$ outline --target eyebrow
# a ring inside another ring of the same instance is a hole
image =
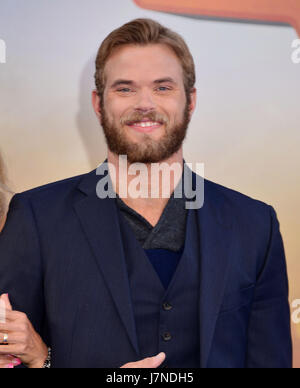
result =
[[[134,85],[135,83],[135,82],[131,80],[119,79],[115,81],[111,86],[112,89],[119,86],[124,85]],[[165,77],[167,78],[163,78],[153,81],[154,84],[170,83],[177,84],[177,83],[174,79],[170,77]]]
[[[153,83],[157,84],[166,83],[170,83],[177,84],[177,83],[174,79],[170,77],[166,77],[166,78],[159,79],[154,81]]]
[[[134,82],[130,80],[120,79],[116,80],[111,86],[111,88],[114,88],[121,85],[130,85],[134,84]]]

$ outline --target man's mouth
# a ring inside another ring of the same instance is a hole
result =
[[[143,121],[133,122],[126,123],[128,124],[126,125],[140,132],[150,132],[162,126],[162,124],[161,122],[146,120],[148,121],[144,120]]]

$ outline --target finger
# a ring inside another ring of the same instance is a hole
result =
[[[6,309],[5,312],[6,318],[6,322],[9,321],[23,320],[25,321],[27,319],[26,314],[22,313],[23,312],[14,311]]]
[[[3,294],[2,293],[1,298],[4,302],[5,303],[6,309],[12,311],[12,307],[10,302],[8,294]]]
[[[13,360],[11,362],[1,363],[0,361],[0,369],[7,369],[11,368],[12,369],[19,365],[21,365],[22,362]]]
[[[0,333],[18,332],[22,331],[22,325],[18,325],[20,324],[13,322],[15,321],[11,321],[4,324],[0,324]]]
[[[22,358],[20,357],[24,355],[24,346],[19,344],[15,344],[11,345],[10,344],[8,345],[0,345],[0,355],[12,355],[12,354],[18,358]]]
[[[8,368],[8,365],[12,364],[14,367],[22,364],[21,360],[12,356],[0,356],[0,369],[3,369]]]
[[[0,323],[5,323],[6,321],[6,308],[4,300],[2,300],[2,295],[0,298]]]
[[[9,345],[18,344],[25,343],[26,337],[26,335],[22,333],[10,333],[8,336],[7,341]],[[2,333],[0,333],[0,343],[2,346],[4,341],[5,335]],[[8,345],[3,345],[7,347]]]
[[[11,355],[0,355],[0,362],[1,364],[5,364],[13,362],[13,360],[16,360],[16,358]]]
[[[13,369],[14,367],[13,363],[9,363],[9,362],[7,363],[0,363],[0,369]]]
[[[158,368],[164,361],[166,357],[165,353],[161,353],[156,356],[144,359],[140,361],[132,363],[129,363],[121,367],[122,368]]]

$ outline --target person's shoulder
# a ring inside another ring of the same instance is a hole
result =
[[[248,206],[265,207],[269,205],[261,200],[253,197],[249,195],[237,190],[220,184],[207,179],[205,179],[205,193],[212,195],[216,198],[222,199],[231,202],[232,204],[244,206]]]
[[[236,212],[241,213],[256,212],[270,212],[271,206],[265,202],[242,192],[206,178],[192,170],[192,173],[193,188],[197,190],[197,180],[203,188],[203,207],[206,203],[210,207],[212,207],[222,212],[229,211],[232,213]],[[188,165],[188,172],[192,169]]]
[[[28,202],[26,201],[35,202],[45,201],[49,202],[56,201],[59,199],[61,200],[74,194],[81,181],[90,175],[94,175],[93,171],[88,173],[68,178],[58,181],[50,183],[19,193],[14,196],[14,202]]]
[[[243,221],[250,225],[250,223],[259,225],[269,223],[270,216],[276,214],[272,206],[261,200],[231,188],[227,187],[215,182],[205,179],[204,182],[204,201],[208,201],[212,206],[218,208],[222,213],[226,213],[227,217],[235,218],[237,220]]]

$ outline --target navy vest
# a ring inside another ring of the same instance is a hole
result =
[[[154,268],[141,245],[136,238],[133,231],[124,216],[119,212],[120,226],[126,261],[138,341],[141,359],[155,355],[161,352],[165,352],[167,356],[165,366],[172,368],[191,368],[200,366],[199,313],[200,265],[200,250],[197,214],[196,210],[188,210],[185,245],[181,259],[166,291]]]

